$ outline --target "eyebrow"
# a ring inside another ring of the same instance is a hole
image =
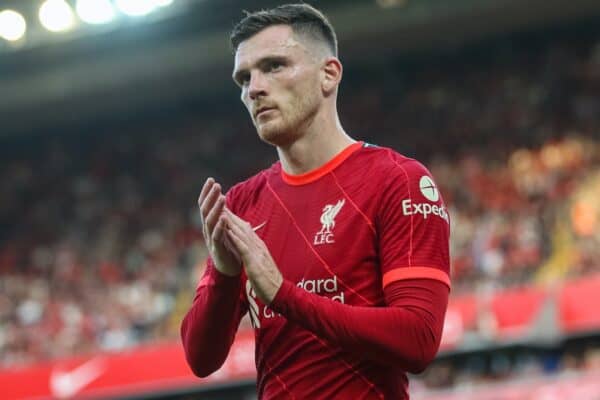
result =
[[[273,62],[284,62],[290,59],[289,57],[282,55],[272,55],[270,56],[266,56],[258,60],[255,64],[257,66],[262,67]],[[248,73],[249,69],[247,68],[243,68],[233,72],[232,78],[236,83],[240,84],[243,75]]]

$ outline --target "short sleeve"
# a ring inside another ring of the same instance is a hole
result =
[[[449,237],[450,233],[448,213],[437,185],[428,170],[420,163],[411,159],[393,159],[394,164],[383,187],[383,191],[377,214],[378,248],[382,272],[383,288],[396,280],[421,278],[436,279],[450,286]]]

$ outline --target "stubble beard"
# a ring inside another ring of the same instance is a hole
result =
[[[292,105],[287,113],[278,108],[277,114],[273,120],[263,122],[262,126],[255,120],[255,125],[259,137],[266,143],[279,147],[286,147],[302,136],[306,128],[317,113],[317,104],[308,96]]]
[[[255,121],[255,125],[258,134],[261,140],[271,145],[278,146],[281,141],[283,141],[289,129],[283,115],[282,116],[280,110],[276,111],[281,114],[277,115],[275,119],[273,119],[260,123]]]

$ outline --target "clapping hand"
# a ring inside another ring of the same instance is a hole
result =
[[[258,298],[268,305],[274,298],[282,284],[283,278],[266,245],[258,235],[254,231],[249,223],[243,220],[226,208],[224,214],[226,222],[225,226],[226,236],[236,252],[240,257],[245,269],[246,274]]]
[[[231,244],[228,242],[227,235],[225,235],[226,219],[224,215],[225,205],[225,197],[221,191],[221,185],[216,182],[213,178],[208,178],[201,191],[198,201],[201,216],[203,236],[210,255],[214,262],[216,268],[222,273],[229,276],[235,276],[241,274],[241,260]]]

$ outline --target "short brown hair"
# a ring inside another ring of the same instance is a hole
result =
[[[322,12],[307,4],[300,3],[298,4],[286,4],[271,9],[252,12],[246,12],[246,16],[236,24],[231,33],[230,37],[231,49],[235,52],[241,43],[268,27],[275,25],[289,25],[295,33],[304,34],[318,41],[325,42],[336,58],[338,51],[337,38],[334,30],[331,24]]]

